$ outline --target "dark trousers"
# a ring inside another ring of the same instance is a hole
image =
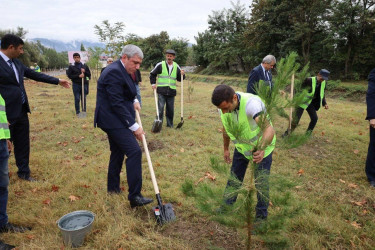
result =
[[[254,174],[255,182],[255,186],[257,190],[256,218],[260,218],[263,219],[267,218],[268,213],[269,197],[269,185],[268,178],[270,173],[270,169],[272,164],[272,153],[264,158],[261,163],[257,164]],[[233,156],[233,158],[231,170],[231,174],[235,177],[240,181],[241,185],[243,181],[249,161],[245,156],[240,153],[235,149]],[[237,199],[237,195],[229,196],[230,189],[236,188],[240,188],[238,182],[234,181],[228,180],[225,192],[224,191],[225,203],[229,205],[234,203]]]
[[[30,175],[29,161],[30,153],[29,122],[28,115],[25,107],[24,106],[21,116],[10,124],[11,141],[13,142],[15,159],[18,170],[17,174],[21,178],[28,178]]]
[[[78,84],[74,83],[72,87],[74,96],[75,108],[76,114],[79,114],[80,112],[80,101],[82,106],[82,84]],[[84,84],[84,107],[82,107],[82,112],[86,112],[86,97],[88,93],[88,84]]]
[[[307,129],[307,132],[312,132],[317,123],[318,119],[317,113],[314,106],[313,105],[309,105],[306,109],[310,117],[310,121],[311,120]],[[304,111],[304,109],[300,107],[298,107],[293,114],[293,116],[291,130],[294,131],[294,130],[297,126]]]
[[[374,128],[370,126],[370,140],[369,144],[365,171],[369,182],[370,181],[375,181],[375,128]]]
[[[174,101],[175,97],[173,96],[167,96],[159,94],[158,95],[158,102],[159,114],[159,118],[162,122],[163,120],[163,114],[165,103],[166,105],[166,113],[167,123],[167,127],[171,127],[173,128],[174,107]]]
[[[1,139],[0,142],[0,227],[5,225],[8,221],[7,210],[8,192],[9,178],[8,165],[9,153],[8,151],[6,139]]]
[[[125,128],[123,129],[102,129],[107,133],[111,152],[109,165],[108,170],[107,191],[110,192],[120,193],[120,174],[124,160],[124,155],[128,156],[127,157],[126,162],[126,167],[127,179],[129,191],[128,199],[130,200],[134,198],[134,196],[141,194],[142,182],[142,169],[141,165],[142,157],[142,152],[140,147],[136,139],[131,130]]]

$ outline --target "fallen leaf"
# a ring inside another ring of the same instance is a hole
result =
[[[31,190],[33,193],[37,192],[38,190],[38,188],[35,188]]]
[[[68,145],[68,141],[67,143],[66,141],[61,144],[65,147]]]
[[[359,153],[359,149],[358,151],[357,149],[353,151],[354,154],[358,154]]]
[[[184,152],[184,148],[181,148],[180,151],[181,152],[183,153]]]
[[[363,215],[367,215],[369,212],[369,211],[365,209],[362,211]]]
[[[349,183],[348,186],[349,188],[353,188],[354,189],[358,188],[358,185],[353,183]]]
[[[321,135],[324,136],[325,134],[324,130],[323,132],[322,130]]]
[[[217,177],[213,176],[208,172],[206,172],[205,177],[206,178],[210,179],[214,181],[216,178]]]
[[[361,207],[368,202],[365,200],[362,201],[356,201],[358,202],[354,201],[351,201],[351,203],[357,206],[361,206]]]
[[[360,224],[355,221],[351,223],[352,226],[358,229],[362,228],[361,224]]]
[[[218,132],[221,133],[223,132],[223,129],[220,128],[219,130],[218,128]]]
[[[55,185],[52,185],[52,188],[51,188],[53,192],[57,192],[59,189],[59,187]]]
[[[191,114],[188,118],[188,119],[192,119],[193,117]]]
[[[304,174],[304,171],[305,170],[301,169],[297,172],[298,176],[302,176],[300,175]]]
[[[359,135],[363,135],[363,133],[361,132],[359,132]]]
[[[301,189],[303,187],[301,186],[295,186],[296,189]]]
[[[269,206],[272,207],[273,207],[273,204],[270,200],[269,202]]]
[[[87,125],[85,124],[83,124],[82,127],[82,129],[87,129]]]
[[[77,196],[71,195],[70,195],[69,198],[71,202],[81,199]]]
[[[35,235],[26,235],[26,239],[27,238],[30,240],[35,239]]]
[[[340,182],[345,183],[346,183],[344,180],[340,179],[339,180]]]
[[[42,202],[42,203],[46,205],[50,205],[51,201],[50,199],[47,199]]]
[[[161,163],[157,162],[154,164],[158,167],[161,165],[159,164]]]
[[[82,159],[82,155],[78,155],[74,156],[75,161],[76,160],[78,160]]]
[[[90,186],[85,184],[82,186],[85,188],[90,188]]]

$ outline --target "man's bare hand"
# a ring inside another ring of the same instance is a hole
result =
[[[65,88],[70,88],[71,87],[71,83],[66,80],[62,79],[59,79],[59,85],[63,86]]]
[[[139,102],[134,102],[134,104],[133,105],[135,110],[138,110],[139,113],[141,111],[141,107]]]
[[[142,135],[145,135],[145,133],[141,127],[140,127],[135,131],[133,132],[136,138],[141,141],[142,139]]]
[[[263,160],[264,156],[264,152],[263,150],[259,150],[253,153],[253,162],[257,163],[258,164]]]

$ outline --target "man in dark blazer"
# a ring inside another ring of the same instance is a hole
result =
[[[369,120],[370,129],[370,140],[368,149],[368,153],[366,163],[366,167],[365,169],[367,177],[369,182],[372,187],[375,187],[375,67],[370,73],[368,79],[368,88],[366,97],[367,107],[367,113],[366,120]]]
[[[262,63],[254,68],[252,70],[249,75],[247,88],[247,92],[253,94],[257,95],[256,91],[256,87],[260,80],[263,80],[266,85],[270,87],[271,91],[273,86],[271,69],[275,66],[276,62],[276,58],[272,55],[267,55],[267,56],[263,58]]]
[[[1,39],[0,62],[0,93],[5,101],[7,109],[7,117],[10,124],[11,141],[13,142],[15,158],[18,169],[17,173],[20,178],[29,181],[35,181],[30,175],[29,160],[30,151],[29,124],[28,113],[30,113],[30,108],[24,84],[24,77],[25,77],[38,81],[54,84],[59,84],[66,88],[70,88],[70,84],[68,81],[49,76],[42,73],[35,72],[34,70],[28,68],[24,65],[16,58],[23,54],[23,41],[20,37],[10,34],[6,34]]]
[[[142,183],[142,168],[141,164],[142,156],[142,152],[136,139],[141,140],[144,133],[143,129],[135,122],[135,109],[140,110],[140,106],[136,96],[136,79],[132,77],[141,64],[143,57],[143,53],[139,47],[130,44],[125,46],[122,51],[122,55],[120,59],[107,66],[106,70],[103,71],[97,83],[97,97],[94,124],[107,133],[111,152],[108,170],[107,189],[108,193],[120,193],[120,174],[125,155],[127,156],[126,163],[127,180],[129,191],[128,197],[131,207],[142,206],[152,202],[152,199],[143,197],[141,193]]]

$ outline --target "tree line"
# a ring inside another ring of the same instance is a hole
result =
[[[38,40],[36,43],[25,40],[25,35],[28,33],[22,27],[18,27],[17,30],[0,30],[0,38],[9,33],[16,35],[20,37],[24,40],[24,54],[19,57],[19,58],[24,64],[28,66],[33,66],[36,62],[43,70],[55,69],[59,69],[67,67],[68,63],[68,52],[62,52],[58,53],[55,49],[44,47]]]
[[[200,33],[195,37],[197,45],[193,46],[194,54],[194,60],[206,73],[219,72],[247,72],[253,67],[259,64],[265,55],[272,54],[279,58],[284,57],[292,51],[296,51],[300,57],[300,63],[305,65],[310,63],[310,68],[316,72],[319,68],[328,68],[335,77],[346,79],[357,79],[366,77],[375,64],[375,39],[374,0],[273,0],[253,0],[250,6],[246,7],[238,2],[232,4],[231,8],[212,12],[208,19],[208,29]]]

